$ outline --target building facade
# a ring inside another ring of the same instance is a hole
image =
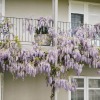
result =
[[[24,39],[24,37],[22,33],[25,33],[21,30],[22,28],[21,24],[18,23],[19,19],[22,20],[19,18],[31,18],[36,19],[40,17],[41,16],[45,17],[50,16],[56,15],[57,17],[57,21],[58,21],[62,22],[57,24],[62,30],[66,30],[70,28],[67,27],[72,27],[78,26],[74,23],[83,24],[89,24],[93,25],[98,24],[100,23],[100,1],[96,0],[71,0],[58,0],[58,7],[55,8],[58,13],[53,11],[53,9],[51,8],[55,7],[53,0],[0,0],[0,14],[3,16],[11,17],[12,19],[10,20],[14,23],[12,24],[19,26],[20,24],[20,28],[18,28],[14,27],[14,31],[12,31],[16,33],[19,32],[18,35],[20,32],[19,39],[22,35]],[[51,88],[46,86],[45,77],[44,75],[40,75],[35,78],[27,77],[24,80],[20,79],[15,80],[13,76],[9,73],[4,73],[6,74],[0,74],[0,100],[50,100],[50,98]],[[97,73],[97,69],[90,69],[86,67],[87,68],[84,68],[82,73],[80,77],[77,77],[75,73],[73,72],[72,71],[70,76],[69,74],[69,79],[70,81],[72,76],[73,77],[76,79],[77,79],[78,85],[77,91],[73,93],[69,92],[71,91],[66,92],[65,90],[61,89],[57,91],[57,100],[99,100],[100,98],[100,77]],[[27,42],[31,39],[31,36],[29,36],[28,41],[26,38]],[[27,46],[25,46],[25,48],[30,48]],[[99,41],[96,43],[99,44]],[[50,47],[46,47],[46,49],[48,48]]]

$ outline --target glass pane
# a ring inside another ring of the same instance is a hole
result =
[[[80,88],[84,88],[84,79],[75,79],[77,83],[77,87]]]
[[[84,90],[77,90],[76,92],[72,92],[71,95],[71,100],[84,100]]]
[[[84,15],[82,14],[71,13],[71,19],[72,29],[74,29],[80,26],[82,25],[80,24],[83,24],[84,19]]]
[[[89,88],[100,88],[100,79],[89,79]]]
[[[89,90],[89,100],[100,100],[100,90]]]

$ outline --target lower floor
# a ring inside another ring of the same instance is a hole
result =
[[[30,77],[26,77],[23,81],[23,79],[14,79],[14,78],[10,73],[6,73],[2,76],[5,76],[1,79],[0,83],[1,87],[0,85],[1,90],[0,88],[1,95],[0,93],[1,99],[2,100],[50,100],[51,90],[51,89],[48,85],[48,88],[45,80],[45,76],[43,75],[38,75],[38,76],[34,78]],[[72,77],[76,79],[77,81],[77,91],[75,92],[66,92],[65,90],[61,89],[57,90],[57,100],[100,100],[100,78],[98,74],[97,73],[97,69],[93,69],[85,68],[82,73],[81,76],[78,77],[73,71],[71,71],[69,76],[69,80],[71,80]]]

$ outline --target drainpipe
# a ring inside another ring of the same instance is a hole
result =
[[[58,17],[58,0],[52,0],[52,15],[54,22],[54,26],[55,32],[57,35],[57,29]],[[57,38],[55,37],[54,50],[57,50]],[[55,90],[55,93],[54,100],[57,100],[57,90]],[[57,66],[57,62],[56,60],[55,66]]]

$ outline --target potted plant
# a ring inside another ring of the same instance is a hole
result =
[[[35,33],[34,38],[36,43],[38,43],[38,45],[43,46],[50,46],[50,45],[52,42],[52,36],[53,35],[49,34],[50,27],[51,28],[53,27],[51,25],[53,21],[51,19],[47,19],[42,17],[38,19],[38,24],[35,28]]]

